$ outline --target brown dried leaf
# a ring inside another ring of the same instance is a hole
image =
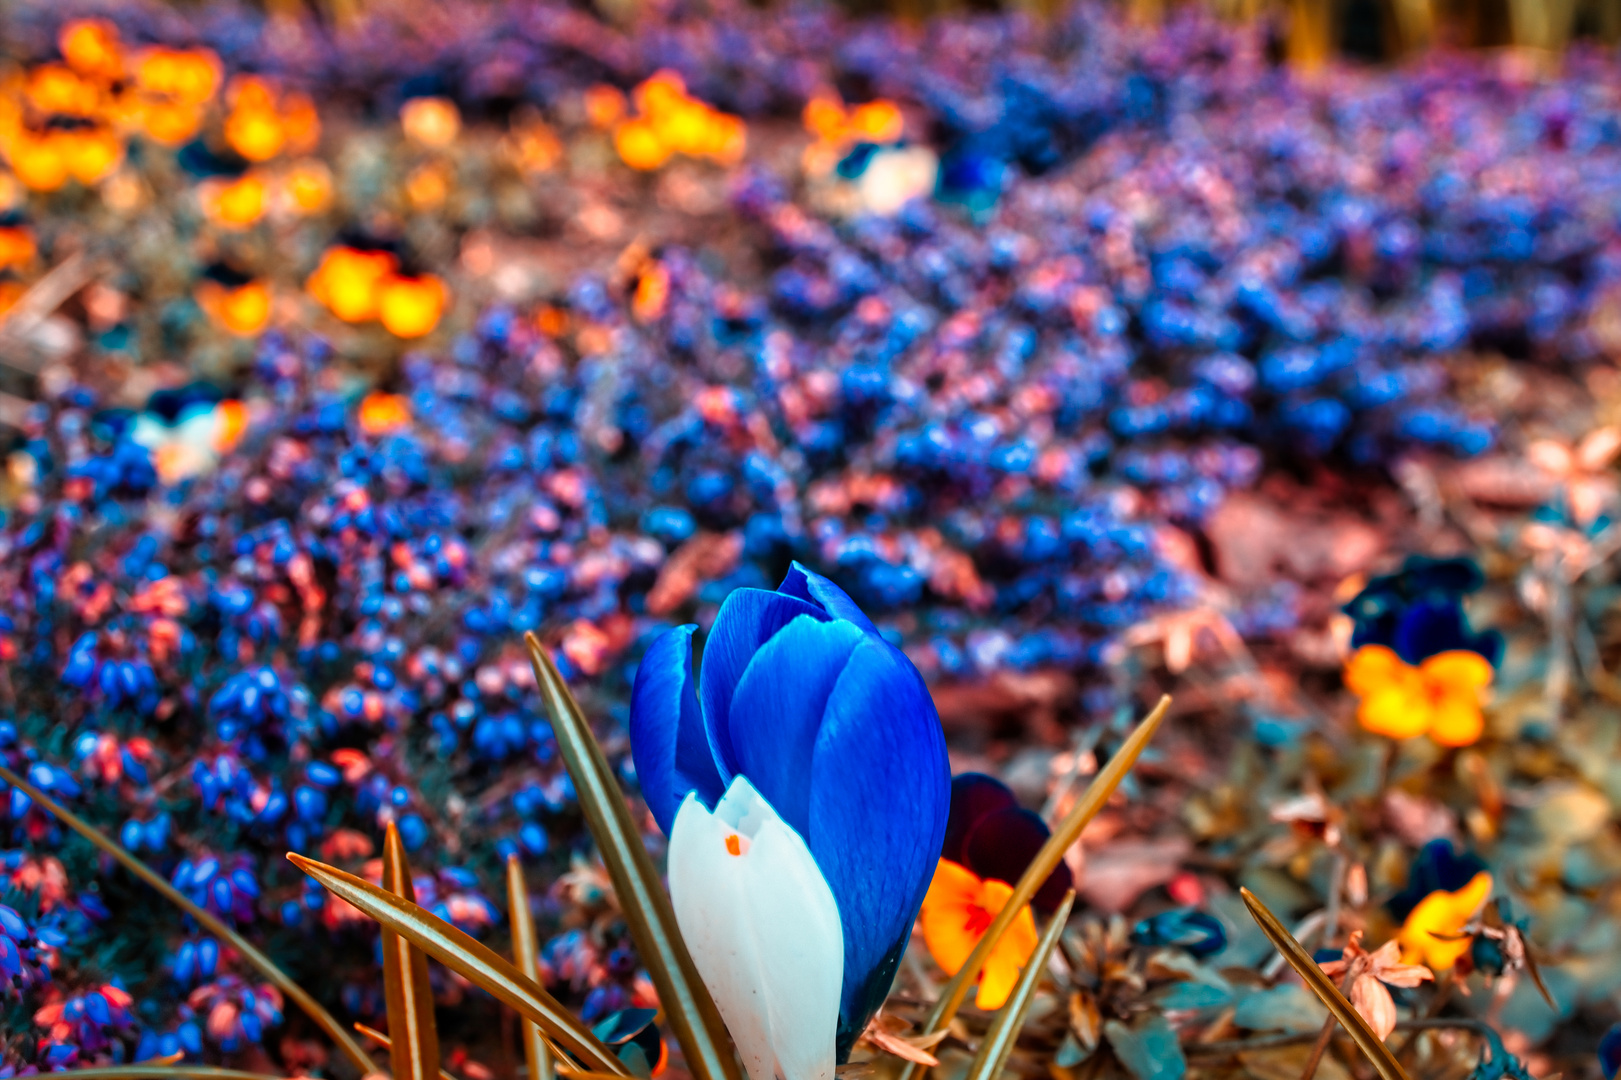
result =
[[[1097,1048],[1101,1034],[1102,1024],[1101,1014],[1096,998],[1090,991],[1083,989],[1072,992],[1069,999],[1070,1028],[1081,1046],[1089,1052]]]

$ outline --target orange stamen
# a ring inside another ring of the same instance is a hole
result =
[[[727,836],[725,842],[726,848],[729,854],[733,856],[740,856],[742,853],[740,837],[735,833]]]

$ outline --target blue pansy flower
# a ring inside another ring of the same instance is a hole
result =
[[[1473,852],[1457,850],[1451,841],[1443,839],[1429,841],[1417,854],[1410,865],[1407,886],[1386,901],[1386,908],[1397,922],[1404,921],[1421,900],[1437,891],[1454,892],[1463,888],[1478,874],[1489,869],[1487,863]]]
[[[632,752],[644,798],[669,840],[669,880],[678,924],[754,1079],[830,1077],[887,994],[941,849],[949,805],[950,775],[938,714],[919,672],[837,585],[795,563],[778,591],[738,588],[724,602],[704,645],[701,671],[693,675],[690,625],[669,630],[651,644],[636,674],[630,720]]]
[[[1434,559],[1416,556],[1409,558],[1399,572],[1374,579],[1342,609],[1354,619],[1352,650],[1368,645],[1382,645],[1395,651],[1406,663],[1414,665],[1443,652],[1461,650],[1476,652],[1495,667],[1501,656],[1503,641],[1497,631],[1472,632],[1462,607],[1462,596],[1479,589],[1485,580],[1477,566],[1468,558]]]

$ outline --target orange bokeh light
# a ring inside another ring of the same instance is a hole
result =
[[[155,48],[142,53],[135,67],[135,83],[142,91],[171,98],[178,102],[199,105],[210,100],[217,92],[223,76],[223,69],[217,56],[207,48],[190,50]]]
[[[36,254],[36,244],[32,233],[28,228],[21,226],[0,227],[0,269],[25,266],[33,261]]]
[[[207,181],[199,187],[199,196],[206,216],[217,225],[228,228],[245,228],[257,222],[264,214],[268,198],[268,186],[261,176],[250,172],[233,181]]]
[[[102,104],[103,92],[98,85],[85,79],[65,64],[44,64],[33,68],[28,75],[26,91],[30,104],[42,113],[87,117],[95,114]]]
[[[618,122],[614,129],[614,146],[627,166],[644,171],[659,168],[676,152],[693,157],[706,157],[724,164],[733,164],[742,159],[746,146],[746,126],[739,117],[722,112],[687,94],[683,79],[676,72],[665,70],[656,73],[634,89],[633,98],[640,114]]]
[[[262,332],[269,323],[273,305],[273,297],[268,283],[255,280],[232,288],[213,281],[204,281],[197,288],[198,305],[218,324],[233,334],[240,336],[255,336]]]
[[[12,138],[7,149],[7,156],[13,171],[19,181],[30,190],[45,192],[54,191],[66,184],[70,174],[68,164],[55,136],[51,134],[41,135],[23,131]]]
[[[166,99],[153,99],[141,103],[137,113],[138,127],[149,137],[164,146],[177,146],[193,138],[201,127],[202,112],[200,107],[191,103]]]
[[[434,275],[426,274],[417,277],[388,276],[380,283],[378,293],[378,316],[385,328],[399,338],[414,338],[424,336],[437,326],[448,300],[448,292],[442,281]]]
[[[592,125],[601,129],[610,129],[625,116],[627,105],[625,95],[618,89],[608,84],[598,84],[589,88],[584,95],[584,104],[587,117]]]
[[[323,211],[330,205],[332,196],[332,176],[325,164],[317,160],[297,161],[289,167],[283,179],[283,189],[293,209],[300,214],[314,214]]]
[[[660,139],[655,128],[647,119],[633,118],[618,125],[614,132],[615,147],[622,160],[632,168],[645,171],[656,169],[663,165],[672,154],[672,149]]]
[[[105,82],[115,81],[123,74],[123,67],[119,36],[116,28],[104,19],[86,18],[65,23],[58,35],[58,47],[68,65],[79,74]]]
[[[421,97],[408,100],[401,108],[400,115],[403,130],[408,137],[428,147],[443,148],[454,142],[461,128],[461,116],[454,102],[442,97]]]
[[[286,135],[278,115],[273,110],[236,108],[227,116],[224,126],[224,135],[229,145],[245,159],[256,163],[270,160],[280,152],[286,140]]]
[[[83,184],[92,185],[109,176],[123,160],[124,149],[122,140],[110,129],[99,127],[58,132],[55,137],[59,152],[69,173]]]
[[[399,430],[409,425],[411,421],[411,413],[408,400],[402,395],[374,391],[367,394],[360,403],[358,420],[361,430],[368,435],[380,435]]]
[[[310,295],[340,319],[353,323],[368,321],[378,316],[379,288],[384,278],[391,275],[397,265],[396,257],[386,252],[361,250],[348,247],[336,247],[328,250],[306,284],[306,289]]]

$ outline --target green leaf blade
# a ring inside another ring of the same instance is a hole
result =
[[[428,911],[358,877],[292,852],[287,858],[338,897],[448,967],[452,968],[539,1024],[566,1049],[593,1070],[625,1077],[627,1072],[614,1053],[548,993],[489,948]]]
[[[1383,1080],[1409,1080],[1389,1049],[1322,970],[1300,943],[1257,897],[1246,888],[1240,888],[1240,894],[1251,915],[1285,959],[1324,1004],[1362,1050]]]
[[[965,1076],[965,1080],[997,1080],[1016,1042],[1048,961],[1064,930],[1075,898],[1074,890],[1070,890],[1053,916],[1007,1000],[997,1014]]]
[[[514,958],[517,968],[528,978],[538,983],[538,940],[534,927],[528,892],[521,864],[516,855],[510,855],[505,866]],[[550,1053],[538,1025],[526,1017],[519,1017],[529,1080],[553,1080],[554,1072]]]
[[[640,957],[652,979],[668,1023],[682,1049],[688,1069],[697,1080],[743,1080],[726,1028],[678,930],[670,900],[629,812],[624,795],[587,720],[549,655],[532,633],[524,635],[543,700],[581,807],[608,871]]]
[[[437,1080],[440,1072],[440,1056],[433,999],[426,954],[413,947],[409,941],[385,928],[381,930],[386,1008],[390,1038],[391,1067],[394,1080]],[[408,858],[398,828],[390,821],[385,836],[383,856],[383,885],[392,894],[414,904],[415,898]]]

